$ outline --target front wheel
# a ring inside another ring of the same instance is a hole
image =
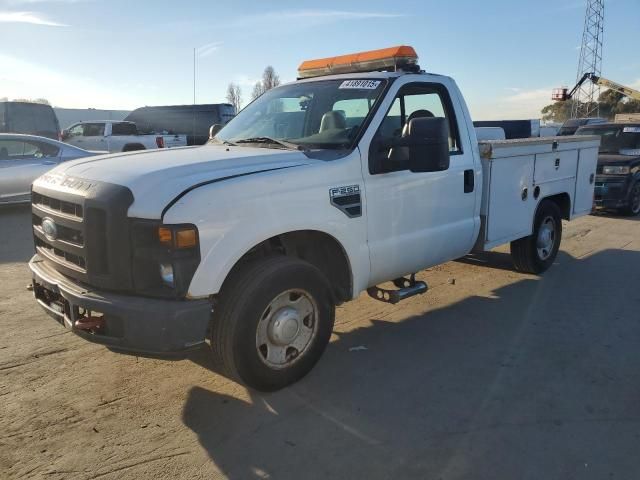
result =
[[[511,254],[516,270],[527,273],[538,274],[543,273],[553,264],[558,252],[562,236],[561,214],[559,208],[555,202],[548,200],[542,200],[535,215],[533,235],[511,242]]]
[[[215,359],[230,377],[236,379],[257,390],[268,391],[277,390],[295,382],[308,373],[319,359],[329,341],[334,321],[334,305],[329,284],[323,274],[314,266],[296,258],[277,256],[247,263],[232,274],[221,291],[219,302],[214,309],[211,341]]]
[[[629,195],[629,203],[626,208],[621,209],[621,214],[628,216],[637,216],[640,212],[640,181],[636,181],[636,183],[631,187]]]

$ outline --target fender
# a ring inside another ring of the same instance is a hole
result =
[[[238,175],[219,181],[214,181],[186,190],[167,207],[162,220],[166,223],[193,223],[198,227],[202,260],[191,282],[188,293],[189,298],[202,298],[218,293],[226,277],[238,260],[255,246],[272,237],[291,232],[306,230],[321,232],[332,237],[340,244],[350,263],[353,285],[353,296],[357,295],[366,288],[370,272],[369,250],[366,240],[366,216],[350,217],[331,204],[330,188],[342,185],[363,185],[359,153],[357,149],[343,158],[309,165],[304,168],[282,168],[259,172],[254,175]]]

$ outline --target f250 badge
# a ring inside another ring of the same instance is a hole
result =
[[[329,189],[330,203],[351,218],[360,217],[362,214],[362,206],[360,190],[360,185],[353,185],[333,187]]]

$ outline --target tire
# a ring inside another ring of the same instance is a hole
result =
[[[296,258],[277,256],[250,262],[233,272],[224,285],[214,311],[210,338],[215,361],[231,378],[259,391],[274,391],[296,382],[308,373],[320,358],[328,343],[332,332],[335,315],[335,305],[329,283],[321,272],[312,265]]]
[[[128,144],[123,147],[122,152],[138,151],[142,150],[146,150],[146,148],[141,144]]]
[[[629,197],[629,203],[625,208],[620,209],[620,213],[626,216],[637,216],[640,212],[640,181],[636,181],[630,188]]]
[[[554,262],[558,252],[562,236],[562,225],[560,209],[554,201],[544,200],[539,205],[535,217],[533,235],[511,242],[511,255],[516,270],[524,273],[539,274],[547,270]]]

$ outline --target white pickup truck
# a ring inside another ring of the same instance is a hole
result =
[[[299,81],[269,90],[237,115],[206,145],[199,148],[127,153],[68,162],[39,178],[33,185],[33,229],[37,253],[30,262],[35,298],[52,317],[84,338],[116,350],[153,354],[181,353],[210,343],[214,356],[231,376],[258,390],[275,390],[296,381],[312,369],[328,343],[334,322],[334,305],[354,299],[366,290],[376,300],[395,303],[428,289],[414,274],[426,268],[510,241],[515,270],[539,275],[553,264],[562,238],[562,222],[591,212],[599,139],[593,136],[478,142],[465,101],[452,78],[419,71],[411,47],[370,52],[365,62],[349,56],[301,64]]]
[[[187,146],[187,140],[186,135],[166,134],[139,134],[135,123],[126,121],[87,121],[77,123],[70,126],[62,132],[62,140],[66,143],[88,150],[106,151],[111,153]]]

